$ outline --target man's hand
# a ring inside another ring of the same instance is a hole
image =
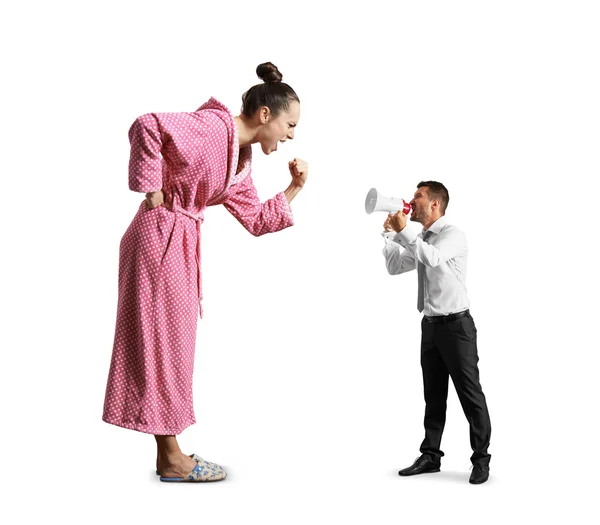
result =
[[[397,211],[394,215],[390,214],[389,213],[388,218],[384,224],[384,229],[387,223],[394,231],[399,232],[403,230],[407,223],[407,215],[401,211]]]
[[[392,231],[391,220],[391,214],[389,214],[384,223],[383,227],[386,232],[390,232]]]

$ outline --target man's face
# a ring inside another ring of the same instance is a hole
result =
[[[424,186],[416,190],[413,198],[409,203],[412,209],[412,212],[409,220],[421,223],[427,222],[432,212],[432,204],[430,200],[428,192],[429,188]]]

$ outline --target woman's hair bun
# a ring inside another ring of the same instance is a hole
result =
[[[260,78],[266,83],[274,83],[281,82],[283,77],[276,66],[270,62],[266,62],[259,65],[257,68],[256,72],[259,78]]]
[[[258,77],[262,79],[265,83],[259,83],[253,86],[242,95],[242,114],[250,118],[254,117],[259,109],[264,106],[268,107],[271,111],[273,116],[278,116],[281,112],[289,109],[291,100],[299,103],[299,97],[288,84],[282,82],[282,76],[277,67],[270,62],[266,62],[259,65],[256,70]]]

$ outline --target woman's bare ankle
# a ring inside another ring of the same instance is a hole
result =
[[[163,477],[181,477],[190,473],[197,464],[193,459],[181,452],[177,441],[176,436],[155,436],[157,444],[157,468]]]
[[[170,454],[163,457],[162,454],[160,460],[158,463],[157,467],[160,473],[164,477],[181,477],[190,473],[196,465],[196,462],[191,458],[182,453],[177,454]]]

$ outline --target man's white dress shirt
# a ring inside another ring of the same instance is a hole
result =
[[[391,237],[389,233],[385,233],[386,244],[383,250],[388,272],[392,275],[408,272],[420,266],[422,278],[419,279],[419,303],[422,296],[423,303],[422,310],[424,315],[431,316],[448,315],[469,309],[469,302],[466,289],[466,277],[468,249],[465,235],[456,227],[447,223],[443,215],[428,228],[417,235],[407,226],[400,232]]]

